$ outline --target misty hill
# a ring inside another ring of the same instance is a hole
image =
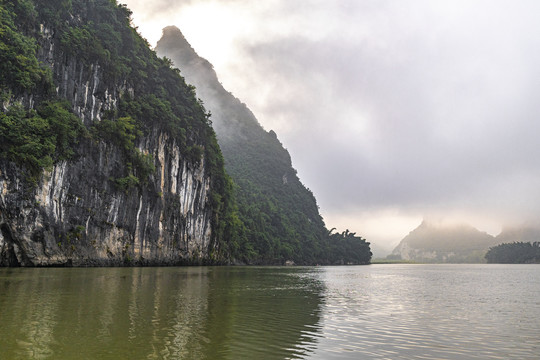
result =
[[[485,257],[488,263],[540,263],[540,229],[537,225],[525,224],[524,225],[504,228],[496,238],[496,240],[499,245],[491,247],[486,254]]]
[[[499,243],[496,238],[469,225],[453,225],[433,224],[424,220],[416,229],[412,231],[404,238],[393,251],[391,256],[395,257],[399,257],[404,260],[410,260],[422,262],[447,263],[468,263],[485,262],[484,257],[486,252],[490,247]]]
[[[359,237],[351,237],[350,233],[330,236],[319,213],[317,204],[312,192],[301,183],[292,164],[290,155],[278,139],[275,131],[265,131],[248,107],[222,87],[211,64],[197,54],[184,37],[179,29],[171,26],[164,29],[156,48],[158,55],[169,57],[188,82],[195,86],[198,97],[202,99],[206,108],[212,113],[211,118],[225,161],[226,170],[237,186],[237,199],[239,211],[239,219],[245,226],[243,234],[238,234],[241,239],[237,253],[242,261],[250,263],[281,263],[289,258],[299,264],[308,263],[326,263],[343,262],[343,247],[336,249],[336,236],[349,245],[356,246],[363,255],[354,262],[368,262],[371,256],[368,243]]]
[[[521,226],[510,227],[504,228],[501,232],[496,238],[498,244],[506,243],[519,242],[531,242],[531,243],[540,241],[540,227],[533,225],[525,224]]]

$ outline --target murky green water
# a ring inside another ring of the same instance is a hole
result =
[[[540,352],[540,265],[373,265],[360,267],[277,268],[234,267],[39,269],[0,269],[0,359],[538,359]]]

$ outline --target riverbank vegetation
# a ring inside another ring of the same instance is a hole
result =
[[[540,263],[540,242],[515,242],[513,243],[504,243],[490,248],[486,254],[485,257],[488,263],[512,263],[516,264],[531,263]]]

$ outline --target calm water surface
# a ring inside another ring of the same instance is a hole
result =
[[[0,359],[365,359],[540,359],[540,265],[372,265],[357,267],[242,267],[31,269],[0,269]]]

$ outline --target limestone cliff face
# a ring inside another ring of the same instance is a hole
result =
[[[119,159],[118,152],[101,143],[97,146],[88,145],[87,152],[76,161],[57,163],[51,171],[45,173],[37,189],[28,194],[21,183],[22,174],[11,164],[2,164],[0,176],[0,265],[58,265],[62,264],[83,265],[114,265],[134,263],[167,264],[197,261],[207,256],[211,232],[209,211],[206,206],[210,180],[204,176],[203,163],[198,167],[193,167],[182,160],[172,146],[166,142],[166,136],[162,134],[149,150],[155,153],[158,173],[150,187],[153,191],[148,189],[125,192],[116,190],[109,180]]]
[[[213,209],[208,198],[212,188],[212,174],[208,171],[204,155],[198,160],[186,157],[174,138],[157,123],[148,127],[144,135],[138,139],[136,145],[143,154],[150,154],[155,170],[146,184],[125,190],[119,189],[111,179],[122,177],[125,161],[121,149],[113,144],[93,138],[81,139],[71,160],[57,162],[52,169],[44,171],[36,186],[26,185],[24,169],[4,159],[0,161],[0,266],[51,266],[122,265],[151,264],[158,265],[208,262],[213,260],[217,245],[213,238],[212,221]],[[38,59],[51,68],[58,96],[69,101],[73,110],[87,127],[101,120],[106,111],[114,110],[123,94],[136,95],[128,79],[114,80],[107,78],[98,62],[89,64],[74,56],[69,56],[58,50],[55,31],[42,25],[40,31]],[[31,109],[40,94],[30,94],[11,101],[20,103]],[[202,149],[206,145],[203,138],[200,142]]]
[[[56,91],[59,96],[70,101],[74,111],[81,119],[85,125],[89,125],[96,121],[100,121],[104,111],[113,110],[117,106],[120,96],[125,93],[134,96],[134,90],[125,80],[119,83],[113,83],[105,77],[98,61],[87,66],[84,60],[74,56],[68,56],[56,49],[55,38],[55,31],[42,25],[40,29],[42,35],[38,52],[38,60],[52,68],[57,85]]]
[[[204,175],[204,162],[196,166],[183,160],[175,144],[168,140],[166,134],[153,133],[151,137],[146,138],[141,145],[144,150],[154,155],[157,170],[152,182],[144,189],[134,189],[128,192],[118,191],[110,180],[118,170],[118,164],[123,160],[118,150],[103,143],[94,144],[87,142],[80,147],[81,154],[77,160],[55,164],[52,171],[46,171],[37,187],[33,190],[26,188],[21,180],[25,176],[14,165],[3,162],[0,168],[0,265],[110,265],[133,264],[170,264],[202,261],[208,255],[211,236],[210,211],[208,204],[209,178]]]

